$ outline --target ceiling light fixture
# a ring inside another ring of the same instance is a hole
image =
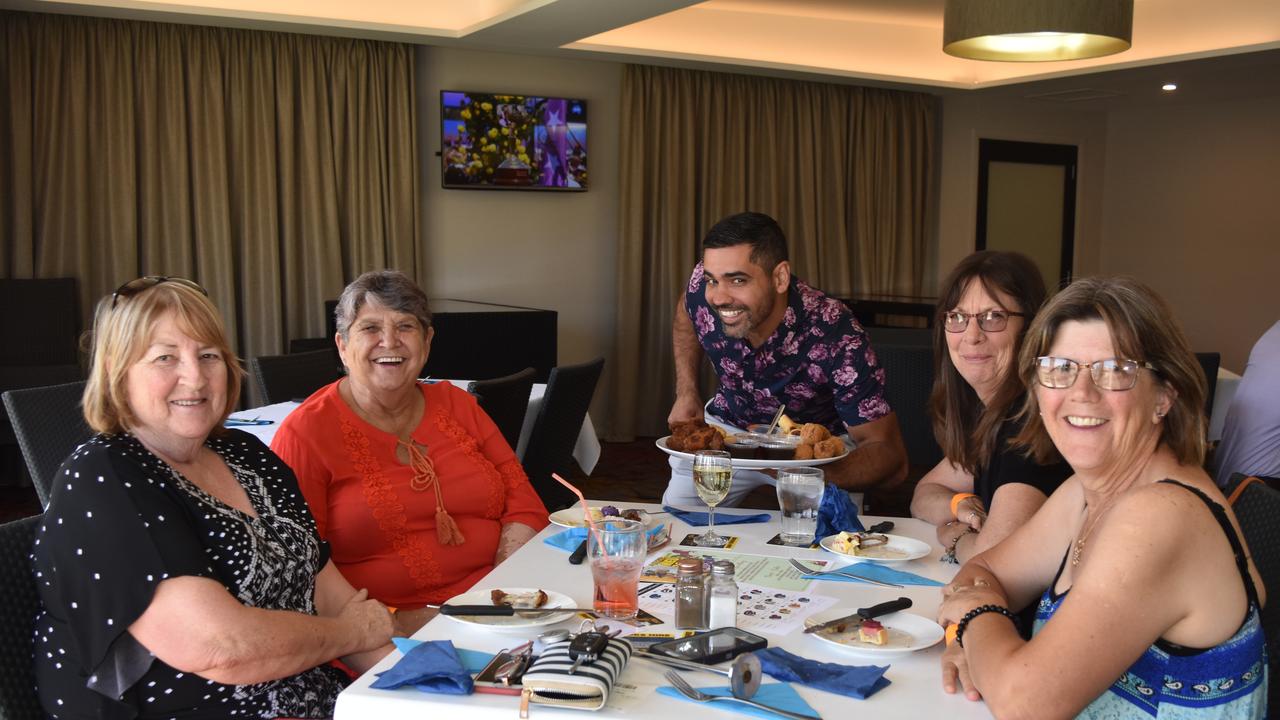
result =
[[[968,59],[999,61],[1062,61],[1098,57],[1125,51],[1132,45],[1133,0],[946,0],[944,23],[943,49],[947,54]]]
[[[1172,92],[1178,89],[1178,84],[1170,82],[1162,85],[1161,89],[1166,92]]]

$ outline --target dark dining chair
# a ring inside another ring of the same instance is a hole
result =
[[[73,450],[92,436],[93,432],[84,420],[81,403],[86,382],[78,381],[63,384],[14,390],[3,393],[3,399],[20,448],[42,507],[48,507],[54,476],[58,468]]]
[[[0,720],[46,717],[39,703],[33,666],[34,623],[39,607],[38,591],[30,557],[36,532],[43,515],[36,515],[0,525],[0,603],[5,609],[0,614]]]
[[[1196,352],[1195,356],[1205,375],[1207,384],[1207,388],[1205,400],[1205,416],[1208,420],[1212,414],[1213,403],[1215,396],[1217,376],[1220,365],[1221,353],[1213,352]]]
[[[278,356],[261,356],[250,359],[249,365],[263,403],[270,404],[304,399],[322,387],[340,378],[342,374],[333,351],[326,349]]]
[[[579,365],[552,368],[544,396],[533,426],[523,459],[523,465],[535,490],[549,510],[554,511],[566,507],[575,501],[576,497],[551,477],[553,472],[563,475],[575,465],[572,453],[604,366],[604,358],[598,359]]]
[[[942,451],[935,439],[928,409],[928,403],[934,380],[934,365],[932,348],[928,346],[887,344],[876,344],[874,348],[879,364],[885,371],[885,396],[898,420],[910,464],[932,469],[941,459]]]
[[[1267,601],[1261,612],[1263,630],[1266,637],[1272,678],[1280,669],[1280,602],[1276,593],[1280,593],[1280,491],[1274,487],[1280,480],[1248,476],[1233,474],[1225,489],[1240,526],[1249,553],[1265,586]],[[1280,683],[1269,683],[1269,707],[1280,708]]]
[[[528,408],[530,395],[536,374],[536,370],[530,366],[519,372],[498,378],[470,382],[467,390],[475,396],[481,408],[493,420],[512,449],[516,449]]]

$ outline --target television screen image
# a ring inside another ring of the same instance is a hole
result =
[[[442,175],[444,188],[501,189],[522,189],[580,191],[587,189],[587,114],[585,100],[521,95],[442,91],[441,96],[442,135]]]

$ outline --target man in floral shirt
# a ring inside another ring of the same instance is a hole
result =
[[[710,359],[721,385],[706,407],[720,422],[743,429],[750,423],[768,423],[781,404],[793,421],[821,423],[837,435],[847,433],[857,446],[845,459],[825,466],[826,480],[852,492],[895,485],[906,478],[907,459],[896,417],[884,397],[884,374],[863,330],[844,304],[792,277],[783,231],[771,217],[760,213],[742,213],[720,220],[703,239],[703,261],[696,266],[672,325],[676,373],[676,399],[669,417],[670,424],[702,417],[705,406],[696,381],[703,356]],[[688,506],[700,502],[693,488],[690,462],[671,457],[672,477],[663,500],[667,504]],[[724,505],[735,505],[756,486],[774,481],[767,473],[739,470]]]

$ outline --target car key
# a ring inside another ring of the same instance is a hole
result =
[[[607,635],[595,630],[578,634],[573,638],[568,649],[569,655],[574,662],[567,673],[574,674],[576,670],[583,662],[590,663],[598,659],[608,645],[609,639]]]
[[[893,521],[884,521],[874,525],[865,532],[871,533],[887,533],[893,530],[895,525]]]

